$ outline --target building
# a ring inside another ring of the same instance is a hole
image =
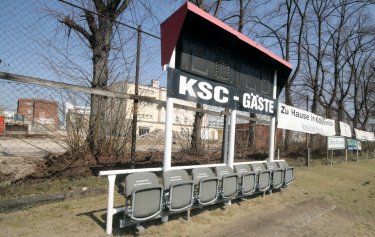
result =
[[[236,124],[236,144],[238,148],[250,146],[252,147],[254,151],[259,152],[267,152],[269,147],[269,143],[270,129],[269,125],[257,123],[255,126],[254,144],[250,144],[249,141],[250,131],[253,125],[255,124],[249,123],[238,123],[240,124]],[[275,132],[275,140],[276,144],[280,144],[282,143],[283,135],[283,130],[277,128]]]
[[[56,102],[47,100],[39,99],[22,99],[22,98],[18,100],[17,114],[24,116],[24,123],[30,126],[30,129],[35,130],[35,132],[41,132],[47,130],[56,130],[58,127],[58,105]]]
[[[65,116],[64,118],[65,128],[69,131],[73,130],[71,129],[77,130],[78,128],[83,130],[87,130],[89,122],[89,120],[91,109],[88,107],[74,105],[71,103],[67,102],[64,106]]]
[[[165,108],[163,105],[141,101],[139,105],[137,116],[137,135],[142,136],[155,131],[165,130]],[[173,115],[173,133],[189,138],[192,132],[195,115],[194,111],[187,110],[175,107]],[[166,101],[167,96],[167,92],[166,88],[160,87],[159,80],[152,80],[150,85],[138,85],[138,95],[143,96],[150,97],[160,101]],[[204,114],[202,125],[202,139],[218,140],[219,134],[218,130],[222,130],[223,129],[213,126],[209,126],[209,116]],[[129,94],[135,94],[135,83],[123,82],[112,86],[113,91]],[[122,105],[122,110],[125,111],[127,119],[132,120],[133,108],[133,100],[129,100]],[[174,99],[175,104],[192,107],[196,108],[196,103],[182,100]]]
[[[105,126],[107,135],[120,136],[128,136],[131,132],[131,122],[133,118],[133,107],[134,103],[133,99],[113,98],[109,97],[106,99]],[[165,128],[165,108],[163,104],[143,101],[139,101],[139,105],[137,115],[137,135],[143,137],[150,133],[162,134]],[[64,106],[64,124],[67,131],[73,130],[83,132],[88,130],[90,112],[90,107],[78,106],[68,102]],[[175,135],[190,138],[192,132],[195,115],[194,111],[187,110],[175,107],[173,121],[173,131]],[[158,101],[166,101],[167,96],[167,92],[166,88],[160,87],[159,81],[153,79],[149,85],[138,85],[138,95],[154,99]],[[202,125],[202,131],[201,133],[202,139],[216,140],[221,138],[222,130],[217,124],[210,123],[210,115],[204,115]],[[133,95],[135,94],[135,83],[122,82],[110,86],[112,91]],[[175,103],[183,106],[196,107],[196,103],[174,99]]]

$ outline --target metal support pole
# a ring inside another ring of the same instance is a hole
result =
[[[108,183],[109,181],[108,190],[108,195],[107,212],[106,231],[107,234],[110,235],[112,234],[112,226],[114,210],[113,211],[114,194],[114,190],[116,175],[108,175]]]
[[[224,117],[226,121],[225,121],[224,125],[225,123],[225,129],[224,127],[225,132],[224,137],[224,155],[223,153],[224,163],[226,163],[227,165],[228,159],[228,147],[229,131],[229,123],[228,118],[229,116],[228,115]]]
[[[230,126],[229,139],[228,158],[227,162],[227,166],[233,168],[234,158],[234,148],[235,138],[236,120],[236,110],[231,110],[230,115]]]
[[[347,162],[347,149],[345,149],[345,162]]]
[[[309,158],[310,154],[309,145],[308,137],[309,139],[309,135],[310,134],[306,133],[306,141],[307,155],[305,164],[308,168],[309,166],[309,162],[310,156]],[[309,96],[306,96],[306,111],[309,111]]]
[[[360,160],[359,159],[358,154],[358,148],[357,146],[356,153],[356,161]]]
[[[164,152],[163,167],[163,171],[168,171],[171,167],[171,163],[172,143],[172,138],[173,118],[174,113],[173,109],[173,105],[174,101],[173,98],[171,98],[167,96],[166,103],[165,127],[165,141]],[[175,57],[176,51],[174,48],[170,61],[168,65],[169,68],[175,68]]]
[[[166,103],[166,109],[165,128],[165,141],[164,154],[163,167],[163,171],[166,171],[170,169],[171,165],[171,161],[172,143],[172,137],[173,117],[173,98],[168,97]]]
[[[307,165],[309,168],[310,160],[310,148],[307,148]]]
[[[166,104],[165,125],[165,141],[164,152],[163,167],[163,171],[168,171],[171,167],[171,159],[172,147],[173,118],[174,112],[173,107],[174,99],[167,96],[166,100]],[[174,49],[169,63],[168,66],[170,68],[175,68],[175,60],[176,50]],[[168,216],[165,216],[161,218],[163,223],[165,223],[169,220]],[[168,77],[167,80],[169,79]]]
[[[268,161],[272,162],[273,161],[274,161],[275,138],[276,116],[272,116],[274,117],[271,117],[270,125],[270,129],[269,146],[269,157]],[[273,99],[275,99],[276,101],[277,95],[277,70],[274,71],[273,91]]]

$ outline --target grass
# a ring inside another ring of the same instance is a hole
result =
[[[276,192],[263,198],[261,197],[250,198],[240,201],[236,201],[230,206],[217,205],[192,211],[192,221],[187,221],[178,215],[173,215],[168,223],[162,225],[159,220],[150,222],[142,236],[201,236],[211,233],[211,236],[225,236],[226,228],[238,228],[237,223],[248,221],[242,228],[254,228],[250,225],[258,220],[272,221],[267,218],[275,213],[282,213],[291,207],[292,214],[288,217],[293,218],[293,208],[298,208],[299,204],[313,200],[336,207],[334,211],[326,213],[305,226],[295,227],[304,236],[375,236],[375,185],[375,159],[357,161],[355,162],[342,163],[331,166],[322,165],[318,162],[313,167],[296,167],[296,180],[291,186],[281,192]],[[0,228],[5,236],[106,236],[104,228],[106,209],[106,194],[93,197],[72,200],[64,202],[51,204],[0,215]],[[37,188],[43,191],[56,184],[59,190],[73,186],[107,185],[107,178],[93,178],[86,179],[54,181],[47,186],[31,186],[30,190]],[[134,228],[118,230],[118,216],[115,216],[114,227],[114,235],[136,235]],[[123,197],[115,193],[115,207],[124,203]],[[276,219],[276,226],[270,221],[267,228],[278,228],[283,219]],[[292,232],[289,236],[297,236]]]
[[[98,177],[92,176],[90,177],[74,179],[65,178],[57,179],[44,180],[36,182],[36,181],[25,182],[21,184],[10,185],[6,183],[0,184],[0,201],[33,195],[38,195],[56,193],[62,192],[73,189],[78,188],[86,187],[90,188],[97,187],[106,187],[108,182],[106,177]]]
[[[343,207],[357,214],[370,217],[375,217],[375,207],[373,204],[375,201],[375,159],[370,160],[365,160],[358,162],[353,162],[337,164],[330,166],[316,166],[312,168],[302,167],[298,168],[296,174],[298,181],[295,186],[300,191],[306,192],[310,196],[314,196]]]

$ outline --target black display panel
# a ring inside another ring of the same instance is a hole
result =
[[[182,39],[180,43],[180,52],[177,58],[177,68],[178,68],[185,72],[191,73],[195,75],[205,77],[205,78],[226,84],[236,86],[235,74],[233,68],[230,51],[222,47],[218,47],[218,46],[205,41],[200,41],[200,42],[189,37]]]
[[[251,53],[245,51],[241,53],[239,50],[230,50],[230,47],[223,47],[223,44],[210,42],[206,39],[198,39],[188,35],[184,35],[180,40],[177,52],[176,67],[182,71],[211,80],[245,90],[258,93],[267,96],[272,97],[273,74],[273,70],[262,62],[260,58],[252,58]]]

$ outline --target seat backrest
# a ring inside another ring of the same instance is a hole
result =
[[[194,181],[198,181],[203,178],[206,178],[215,177],[212,170],[210,168],[206,167],[203,167],[199,168],[194,168],[192,171],[192,176]]]
[[[167,190],[170,188],[171,184],[173,184],[177,182],[186,181],[190,180],[189,177],[188,173],[184,170],[168,170],[170,171],[165,171],[163,174],[163,185],[166,190]]]
[[[277,164],[278,163],[272,162],[267,162],[266,164],[266,168],[269,170],[274,170],[279,168]]]
[[[216,167],[215,170],[217,176],[220,180],[224,175],[233,174],[234,174],[233,169],[231,167],[223,166],[221,167]]]
[[[250,167],[246,164],[238,164],[240,165],[235,165],[234,168],[235,172],[241,176],[242,178],[242,174],[245,173],[249,172],[251,171]]]
[[[284,160],[282,161],[278,161],[277,163],[281,169],[285,170],[284,181],[285,184],[287,185],[294,181],[294,168],[289,166],[287,162]]]
[[[198,197],[199,195],[198,202],[202,205],[207,205],[212,203],[216,201],[218,197],[218,180],[216,176],[215,177],[211,169],[206,167],[202,167],[200,168],[196,168],[192,170],[192,173],[193,179],[196,184],[202,182],[199,186]],[[206,179],[207,177],[207,180],[203,180],[201,179]]]
[[[150,185],[159,184],[157,176],[153,173],[145,172],[141,172],[143,173],[134,173],[127,176],[125,180],[125,196],[128,197],[131,195],[134,188],[137,187],[144,185]]]
[[[279,161],[275,162],[277,163],[279,168],[284,169],[288,168],[289,167],[288,163],[284,160],[283,161]]]
[[[258,172],[261,171],[265,170],[265,168],[263,164],[261,163],[254,163],[250,165],[252,169],[252,171]]]
[[[193,205],[194,197],[193,199],[194,193],[194,183],[189,177],[188,173],[184,170],[170,170],[163,173],[163,182],[165,191],[170,194],[166,197],[167,199],[167,204],[169,211],[174,212],[178,212],[183,210],[187,210],[189,208]]]

